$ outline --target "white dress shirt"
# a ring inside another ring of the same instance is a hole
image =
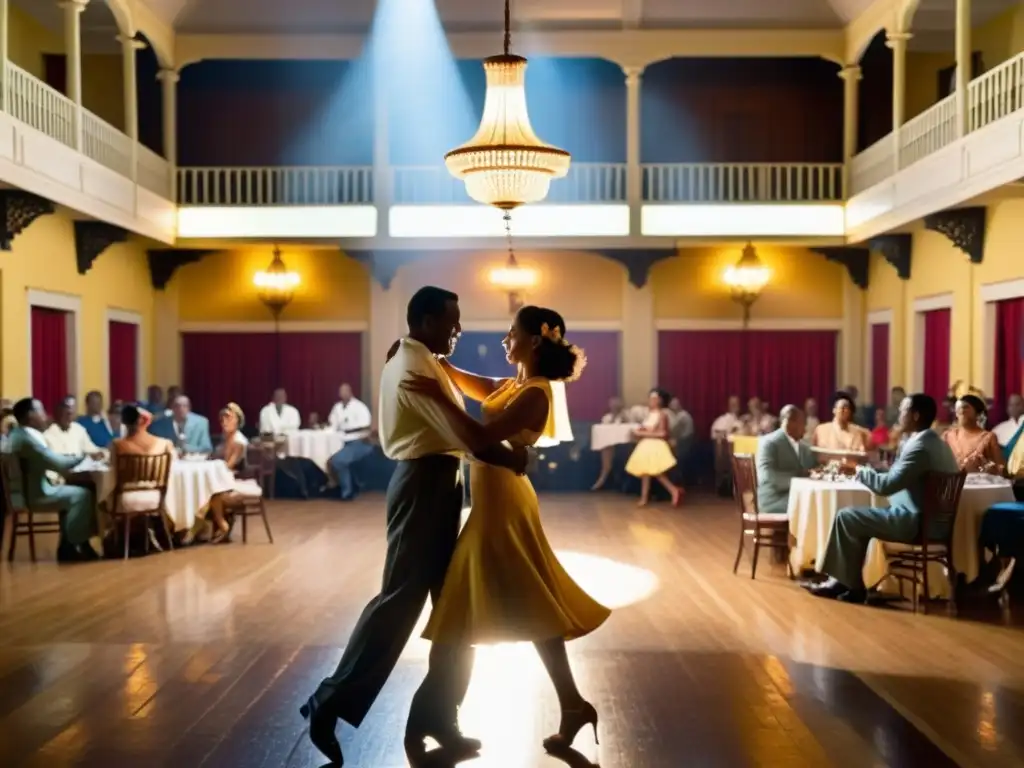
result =
[[[996,438],[999,445],[1005,447],[1011,440],[1018,430],[1024,417],[1015,419],[1011,418],[995,426],[992,431]]]
[[[742,425],[742,421],[740,417],[730,412],[728,412],[718,417],[713,423],[711,430],[711,435],[713,439],[721,438],[739,431]]]
[[[382,452],[392,460],[409,460],[436,454],[458,455],[470,451],[450,424],[450,416],[440,404],[421,394],[410,392],[399,385],[413,373],[431,377],[445,384],[447,393],[460,408],[464,408],[462,397],[431,352],[420,342],[403,337],[395,355],[383,368],[380,384],[379,415],[378,430]]]
[[[100,451],[92,442],[83,426],[76,422],[72,422],[66,431],[55,423],[50,425],[43,434],[46,445],[56,453],[70,456],[92,454]]]
[[[362,439],[368,436],[372,420],[370,409],[361,401],[352,396],[347,403],[337,402],[333,407],[329,415],[328,422],[331,430],[344,433],[343,442]]]
[[[261,409],[259,421],[259,429],[261,434],[283,435],[301,429],[301,418],[298,410],[293,405],[285,404],[279,413],[275,403],[270,403]]]

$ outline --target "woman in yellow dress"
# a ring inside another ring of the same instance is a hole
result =
[[[839,392],[833,396],[833,420],[819,424],[812,436],[812,446],[831,452],[867,453],[872,447],[871,432],[853,422],[856,406],[853,397],[845,392]]]
[[[669,479],[666,473],[676,465],[677,461],[669,443],[670,431],[669,413],[667,405],[671,398],[666,392],[656,389],[649,394],[649,413],[640,427],[632,433],[639,439],[624,468],[628,473],[641,479],[641,495],[639,506],[647,506],[649,499],[651,477],[656,479],[670,492],[673,506],[679,506],[683,491]]]
[[[561,710],[559,732],[543,741],[549,751],[568,748],[581,728],[589,723],[597,731],[597,711],[580,694],[568,661],[565,642],[595,631],[608,617],[611,611],[588,596],[563,569],[547,540],[540,521],[538,498],[528,478],[493,466],[474,462],[471,471],[472,510],[458,540],[439,599],[435,603],[423,636],[435,643],[480,644],[532,640],[557,692]],[[586,361],[581,350],[563,340],[565,325],[561,315],[549,309],[529,305],[520,309],[503,343],[508,361],[519,367],[515,379],[490,379],[443,364],[451,379],[466,396],[482,401],[483,423],[478,422],[447,398],[436,378],[414,377],[403,386],[431,397],[451,414],[452,424],[471,444],[506,440],[513,445],[532,445],[543,436],[554,437],[556,416],[550,383],[575,380]]]

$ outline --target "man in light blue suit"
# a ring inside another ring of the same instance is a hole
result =
[[[890,542],[913,543],[919,534],[924,493],[925,475],[930,472],[955,473],[960,470],[950,447],[930,428],[936,418],[937,406],[934,399],[924,394],[915,394],[904,399],[900,406],[898,423],[906,437],[894,464],[887,473],[862,466],[856,468],[855,477],[875,494],[889,498],[889,508],[852,507],[839,510],[833,523],[822,562],[817,564],[818,570],[830,576],[826,581],[808,588],[817,596],[836,598],[849,602],[864,602],[866,594],[862,571],[870,540],[875,538]],[[928,532],[930,538],[941,539],[949,531],[933,530]]]
[[[780,412],[780,428],[760,439],[756,458],[758,511],[763,514],[783,514],[787,513],[790,485],[793,478],[806,476],[816,463],[815,456],[808,446],[801,442],[805,431],[805,414],[795,405],[786,405]]]
[[[154,435],[168,439],[183,453],[209,454],[213,451],[208,418],[192,413],[190,399],[184,395],[177,395],[171,404],[171,416],[155,421],[149,431]]]
[[[57,556],[60,562],[76,562],[94,560],[98,557],[89,542],[95,524],[95,507],[93,493],[85,488],[51,483],[47,476],[48,471],[65,474],[83,461],[84,455],[67,456],[55,453],[48,447],[41,430],[45,427],[46,413],[38,399],[26,398],[15,404],[13,411],[19,425],[10,434],[10,452],[17,457],[21,470],[21,489],[11,489],[15,505],[24,504],[34,509],[64,511],[61,522],[62,534]]]

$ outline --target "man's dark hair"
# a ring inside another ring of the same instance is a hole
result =
[[[917,413],[919,417],[922,428],[927,429],[934,423],[937,415],[937,405],[935,399],[929,395],[922,393],[916,393],[910,396],[910,411]]]
[[[459,297],[453,292],[434,286],[425,286],[417,291],[411,298],[407,307],[407,324],[410,329],[421,328],[426,318],[431,317],[441,317],[445,312],[447,303],[452,301],[457,302]]]
[[[87,393],[85,398],[87,401],[91,398],[96,397],[102,397],[102,393],[97,390],[92,390]]]
[[[34,410],[35,400],[32,398],[24,398],[15,403],[13,407],[13,414],[20,425],[24,425],[27,421],[29,414]]]

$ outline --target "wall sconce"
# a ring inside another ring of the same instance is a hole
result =
[[[492,269],[489,274],[489,282],[495,287],[507,292],[509,304],[509,313],[514,315],[524,304],[524,292],[537,284],[538,278],[536,270],[519,266],[514,254],[510,251],[508,260],[504,267]]]
[[[746,329],[749,325],[751,309],[770,279],[770,271],[761,261],[753,245],[749,242],[744,249],[741,257],[735,265],[727,269],[724,276],[724,281],[730,288],[732,300],[740,304],[743,310],[743,328]]]
[[[281,257],[280,249],[275,245],[273,252],[273,258],[267,269],[257,272],[253,279],[259,299],[271,312],[277,322],[283,310],[293,299],[295,290],[301,281],[298,273],[288,270]]]

